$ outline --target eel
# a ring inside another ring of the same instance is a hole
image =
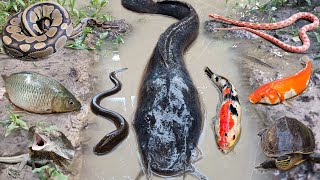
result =
[[[140,13],[147,13],[167,15],[178,19],[179,21],[171,25],[160,37],[147,64],[142,80],[137,103],[137,108],[134,116],[133,125],[136,134],[140,157],[144,172],[149,180],[153,174],[163,176],[178,176],[187,173],[193,174],[200,179],[207,178],[194,168],[193,163],[197,157],[193,155],[200,151],[196,148],[202,131],[204,116],[199,97],[199,93],[194,85],[183,60],[183,54],[191,43],[196,39],[199,29],[199,18],[194,8],[186,3],[175,1],[167,1],[155,2],[151,0],[122,0],[122,5],[128,9]]]
[[[109,75],[110,80],[114,83],[114,87],[110,89],[108,89],[99,93],[92,98],[91,105],[91,109],[94,114],[107,118],[113,121],[113,122],[117,128],[117,129],[109,133],[102,138],[96,145],[93,149],[93,152],[97,155],[102,155],[106,154],[110,152],[118,146],[121,142],[125,140],[129,133],[129,126],[127,122],[123,116],[116,112],[105,108],[100,105],[101,102],[104,98],[112,95],[115,94],[121,90],[122,86],[121,82],[116,78],[116,74],[123,71],[127,69],[128,68],[124,68],[111,72]]]

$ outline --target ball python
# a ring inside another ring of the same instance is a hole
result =
[[[3,46],[6,52],[13,57],[25,59],[34,59],[46,57],[53,54],[63,48],[69,38],[75,37],[80,34],[86,25],[96,25],[103,28],[109,28],[107,22],[101,23],[91,18],[84,18],[74,29],[72,23],[71,18],[67,10],[58,3],[50,1],[38,2],[17,13],[10,17],[3,29],[2,38]]]
[[[234,19],[227,18],[217,14],[209,14],[209,18],[210,17],[214,19],[221,20],[232,24],[234,25],[241,26],[243,27],[221,28],[214,28],[217,30],[246,30],[255,34],[271,42],[281,48],[289,52],[300,53],[301,53],[307,50],[310,46],[310,41],[306,33],[308,31],[309,31],[313,30],[319,26],[319,19],[314,15],[310,13],[306,12],[300,12],[293,15],[287,19],[279,22],[273,23],[254,23],[232,20]],[[311,24],[304,25],[299,31],[299,36],[302,42],[302,46],[294,46],[286,44],[272,36],[269,35],[256,30],[254,29],[267,30],[279,29],[290,25],[299,19],[304,19],[308,20],[312,22]]]
[[[109,76],[109,77],[114,84],[115,86],[112,88],[104,91],[94,96],[91,102],[91,109],[94,114],[108,118],[112,120],[116,126],[117,128],[116,130],[109,133],[102,138],[99,142],[93,149],[94,153],[97,155],[103,155],[108,153],[111,151],[128,136],[129,131],[129,127],[127,122],[124,117],[123,117],[118,113],[107,109],[101,106],[100,103],[102,99],[108,96],[115,94],[121,90],[122,85],[120,81],[115,77],[116,74],[123,71],[127,69],[128,68],[124,68],[111,72]]]

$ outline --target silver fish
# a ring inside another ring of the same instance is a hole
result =
[[[30,112],[39,113],[65,112],[80,110],[81,104],[62,84],[55,80],[46,76],[33,72],[22,72],[18,73],[14,73],[8,77],[4,77],[6,91],[11,102],[18,107]]]

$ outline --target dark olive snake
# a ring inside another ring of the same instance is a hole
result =
[[[40,2],[34,4],[10,17],[7,23],[3,28],[2,37],[3,46],[6,52],[11,56],[23,59],[32,59],[43,58],[51,55],[63,48],[69,38],[75,37],[81,33],[84,27],[88,24],[93,24],[103,28],[110,28],[106,23],[100,23],[91,18],[85,18],[74,29],[72,23],[71,18],[67,10],[58,3],[50,1]]]
[[[117,79],[115,75],[118,73],[123,71],[127,69],[128,68],[124,68],[111,72],[109,76],[109,77],[114,84],[115,86],[112,88],[104,91],[94,96],[91,102],[91,109],[94,114],[107,118],[112,120],[115,125],[116,125],[117,129],[105,135],[93,149],[94,153],[97,155],[103,155],[108,153],[111,151],[127,137],[129,132],[129,127],[127,122],[124,117],[123,117],[118,113],[107,109],[101,106],[100,103],[104,98],[112,95],[115,94],[120,91],[122,86],[121,82]]]

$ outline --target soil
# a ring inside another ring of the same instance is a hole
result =
[[[27,71],[34,71],[53,78],[60,82],[76,96],[83,106],[80,112],[75,112],[59,114],[38,115],[22,111],[17,113],[23,115],[22,119],[26,121],[29,127],[39,122],[44,122],[50,125],[56,125],[68,138],[74,146],[79,146],[80,142],[80,131],[85,121],[85,117],[88,111],[88,103],[92,95],[91,90],[93,82],[88,71],[88,69],[95,59],[93,54],[87,52],[68,49],[63,49],[47,59],[36,61],[23,61],[8,57],[2,56],[0,63],[0,70],[2,74],[9,75],[16,72]],[[0,148],[0,156],[10,156],[17,155],[28,152],[27,149],[28,144],[27,137],[27,131],[21,130],[12,132],[9,136],[4,137],[3,133],[0,134],[0,146],[5,148]],[[0,115],[1,119],[6,119],[8,116],[8,108],[14,107],[6,97],[1,94],[0,105]],[[7,168],[12,167],[12,165],[8,165],[0,164],[0,179],[13,179],[5,173]],[[21,179],[33,179],[35,175],[31,171],[31,167],[26,167],[21,175]],[[0,87],[4,92],[4,82],[2,78],[0,81]],[[5,132],[4,131],[4,127],[0,126],[0,132]],[[81,161],[79,158],[75,161]],[[78,166],[76,169],[78,172]]]
[[[24,116],[20,119],[26,120],[28,127],[39,123],[44,123],[48,126],[52,125],[56,125],[60,131],[64,133],[76,149],[76,154],[71,167],[72,174],[69,177],[69,179],[79,179],[82,165],[81,137],[80,135],[81,131],[86,125],[91,97],[95,96],[94,87],[96,77],[94,77],[90,74],[89,70],[92,65],[101,59],[98,51],[76,50],[65,48],[45,59],[33,61],[28,61],[20,60],[10,57],[5,54],[0,54],[0,69],[1,75],[9,76],[10,74],[23,71],[34,71],[52,78],[60,82],[70,91],[75,95],[82,105],[81,110],[77,112],[46,114],[42,115],[27,112],[17,108],[10,102],[5,94],[5,87],[4,80],[0,78],[0,120],[8,119],[9,114],[9,110]],[[0,147],[5,147],[0,149],[0,156],[13,156],[22,154],[28,152],[27,148],[30,142],[28,142],[28,132],[24,130],[18,130],[14,131],[8,136],[4,138],[4,127],[0,125]],[[130,31],[130,25],[124,20],[112,21],[111,26],[118,26],[117,31],[113,30],[109,32],[107,40],[109,43],[111,39],[116,39],[119,34],[123,35]],[[13,166],[18,167],[18,165],[6,165],[0,162],[0,179],[4,179],[8,180],[13,179],[7,172],[8,168]],[[37,175],[32,172],[32,167],[26,166],[22,171],[19,178],[24,179],[36,179]],[[88,44],[94,45],[102,29],[95,29],[93,33],[88,36],[86,40]]]
[[[82,151],[81,143],[88,139],[81,139],[80,134],[88,119],[89,105],[92,96],[96,93],[95,84],[97,77],[91,75],[89,68],[102,59],[95,51],[75,50],[65,48],[48,58],[37,61],[23,61],[12,58],[5,55],[0,55],[0,69],[1,75],[9,75],[16,72],[25,71],[34,71],[51,77],[59,81],[77,97],[83,104],[81,111],[68,113],[42,115],[34,114],[22,111],[18,113],[23,115],[22,119],[26,121],[29,127],[39,122],[46,122],[48,125],[53,124],[58,126],[59,130],[66,134],[68,138],[77,149],[76,153],[76,157],[73,163],[73,172],[70,179],[79,179],[82,165]],[[248,94],[254,90],[254,89],[269,81],[291,75],[302,69],[301,61],[298,59],[305,54],[298,54],[288,53],[268,42],[248,32],[244,31],[215,32],[212,27],[221,26],[221,23],[208,21],[205,26],[208,31],[208,38],[215,38],[233,42],[233,46],[229,47],[232,51],[240,55],[233,57],[233,62],[237,62],[241,73],[242,85],[239,90]],[[244,98],[242,102],[248,108],[244,111],[255,111],[259,120],[261,130],[284,115],[294,117],[300,120],[312,129],[315,135],[317,147],[316,152],[320,153],[320,125],[319,118],[320,114],[319,110],[320,100],[320,73],[315,71],[307,89],[303,94],[288,101],[292,104],[291,108],[282,104],[274,106],[256,105],[251,105]],[[18,130],[11,133],[7,138],[1,133],[0,136],[0,148],[0,156],[11,156],[26,153],[28,144],[27,137],[27,131],[22,130]],[[306,162],[287,172],[282,172],[278,174],[279,177],[291,179],[320,179],[320,166]],[[273,18],[277,21],[282,20],[299,11],[307,11],[319,15],[319,7],[304,6],[289,2],[292,5],[286,5],[271,13]],[[280,39],[291,44],[299,45],[299,42],[292,41],[291,37],[295,34],[291,28],[298,29],[304,25],[307,21],[299,21],[289,28],[284,30],[267,32],[270,34],[276,36]],[[320,53],[319,48],[320,44],[313,33],[309,32],[308,34],[311,39],[311,47],[306,53],[313,61],[313,70],[320,68],[320,62],[313,58]],[[8,118],[8,107],[14,107],[4,95],[4,81],[0,78],[0,120]],[[234,19],[249,20],[255,22],[267,22],[270,15],[264,12],[260,12],[242,17],[240,15]],[[31,167],[26,166],[21,173],[20,179],[34,179],[38,176],[32,173]],[[14,165],[8,165],[0,164],[0,179],[14,179],[6,174],[7,169]],[[5,129],[0,125],[0,133]],[[88,40],[94,42],[94,37]]]
[[[319,71],[320,65],[319,61],[316,57],[320,52],[319,48],[320,44],[317,40],[313,32],[309,32],[308,35],[311,41],[311,47],[303,54],[288,53],[269,42],[247,31],[232,31],[218,32],[213,28],[218,27],[229,27],[219,22],[210,20],[206,22],[205,27],[210,37],[217,38],[223,38],[235,42],[231,49],[241,55],[233,60],[237,62],[242,76],[243,84],[248,95],[260,86],[273,80],[283,78],[294,74],[304,68],[303,61],[299,60],[304,54],[312,59],[313,67],[313,72],[310,83],[305,91],[300,95],[289,100],[290,106],[282,104],[272,106],[259,104],[253,106],[252,110],[259,115],[261,130],[267,127],[272,123],[284,116],[294,117],[299,120],[312,129],[314,133],[316,141],[316,148],[315,152],[320,153],[320,116],[319,112],[320,100],[320,76]],[[297,179],[320,179],[320,168],[319,164],[313,164],[306,162],[289,171],[276,173],[280,178]],[[319,17],[319,7],[305,5],[298,5],[294,2],[289,2],[271,13],[276,22],[283,20],[295,13],[303,11],[313,13]],[[291,40],[295,33],[293,29],[299,30],[301,27],[310,22],[302,20],[298,20],[294,25],[280,30],[264,31],[286,43],[297,46],[302,43]],[[241,13],[238,14],[238,18],[234,18],[242,21],[259,22],[268,22],[269,15],[265,12],[254,11],[256,12],[240,19]]]

